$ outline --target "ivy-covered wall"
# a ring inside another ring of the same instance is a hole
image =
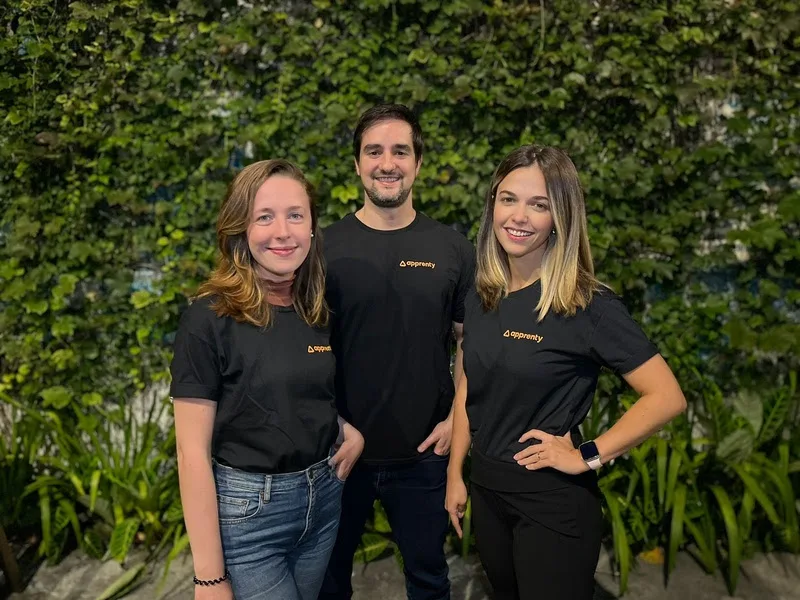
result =
[[[351,130],[360,112],[378,101],[403,102],[419,112],[428,147],[415,191],[419,209],[474,236],[490,172],[508,150],[527,141],[558,145],[570,151],[585,184],[594,254],[600,276],[620,292],[664,353],[699,413],[710,388],[720,398],[787,385],[789,373],[797,368],[800,343],[800,187],[798,75],[800,4],[787,0],[653,0],[646,2],[419,0],[313,0],[250,2],[228,0],[110,1],[8,0],[0,10],[0,343],[1,392],[10,401],[73,424],[107,405],[122,405],[155,382],[164,382],[178,314],[213,262],[215,212],[236,169],[253,160],[285,156],[303,167],[318,187],[326,223],[356,209],[361,196],[350,153]],[[608,377],[601,386],[601,396],[615,400],[619,385]],[[741,414],[728,423],[729,433],[742,426]]]

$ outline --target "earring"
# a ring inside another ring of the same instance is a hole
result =
[[[551,235],[556,235],[556,231],[554,228],[551,232]]]
[[[311,235],[312,239],[314,237],[314,233],[312,231]]]

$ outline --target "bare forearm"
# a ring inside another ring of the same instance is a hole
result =
[[[456,344],[456,351],[454,363],[453,374],[453,379],[457,387],[462,377],[463,371],[463,353],[462,348],[461,339],[457,339]]]
[[[454,417],[452,438],[450,452],[450,458],[448,468],[448,474],[461,476],[463,469],[463,463],[469,451],[471,443],[471,438],[468,418],[466,410],[466,398],[467,384],[466,377],[462,376],[458,381],[458,386],[453,406]]]
[[[606,463],[620,456],[646,439],[662,428],[666,424],[685,410],[686,402],[679,389],[670,393],[660,394],[649,394],[641,397],[610,429],[595,440],[602,462]]]
[[[210,456],[201,452],[178,452],[178,463],[181,497],[185,521],[190,543],[196,576],[201,579],[212,579],[222,576],[225,570],[219,527],[216,491]]]

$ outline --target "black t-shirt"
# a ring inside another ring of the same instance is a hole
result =
[[[453,345],[452,322],[463,322],[464,300],[474,275],[474,249],[463,235],[417,212],[415,220],[405,228],[389,231],[372,230],[351,214],[325,230],[324,236],[327,265],[327,297],[332,313],[331,341],[337,361],[336,394],[340,414],[364,434],[365,448],[362,458],[368,465],[418,460],[417,447],[450,410],[454,393],[450,362]]]
[[[338,435],[337,415],[334,398],[335,360],[330,346],[328,328],[310,328],[291,307],[273,307],[274,320],[266,329],[217,315],[211,307],[212,299],[205,297],[195,301],[183,314],[175,342],[170,395],[175,398],[200,398],[218,402],[212,441],[212,456],[221,464],[247,471],[273,474],[299,471],[325,458]]]
[[[539,281],[508,295],[493,312],[484,312],[475,290],[467,296],[464,326],[464,366],[468,381],[467,407],[474,452],[497,463],[515,463],[512,456],[532,442],[518,443],[521,434],[534,428],[556,435],[564,435],[582,423],[591,407],[601,367],[605,366],[619,374],[629,373],[659,352],[629,314],[619,298],[608,290],[595,293],[588,307],[569,318],[550,311],[541,323],[537,323],[536,306],[542,293]]]

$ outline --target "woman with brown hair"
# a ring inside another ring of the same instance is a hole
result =
[[[478,239],[476,289],[467,299],[464,326],[464,371],[454,400],[454,425],[448,474],[446,507],[458,534],[468,495],[461,469],[471,446],[471,476],[472,512],[478,552],[498,600],[553,598],[590,599],[593,595],[593,577],[601,545],[602,517],[595,470],[645,440],[685,409],[685,399],[668,365],[629,314],[619,298],[595,278],[588,236],[583,194],[576,169],[568,156],[557,148],[528,145],[511,152],[496,169],[487,196]],[[641,397],[606,433],[575,448],[571,438],[590,410],[600,370],[603,365],[618,373]]]
[[[316,600],[338,527],[343,482],[363,449],[363,438],[352,426],[338,419],[334,402],[334,360],[330,349],[321,241],[312,187],[298,167],[284,160],[267,160],[247,166],[233,180],[219,214],[217,226],[219,256],[216,268],[180,321],[171,368],[181,495],[194,564],[195,600],[227,599]]]

